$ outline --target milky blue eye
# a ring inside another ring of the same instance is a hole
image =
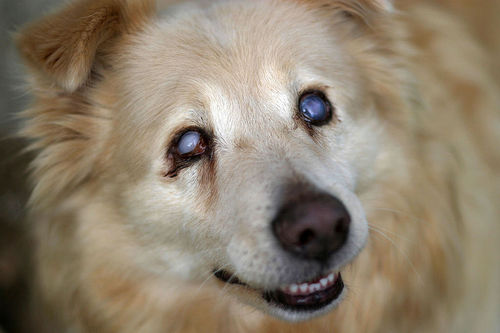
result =
[[[313,125],[321,125],[327,122],[331,117],[331,105],[324,95],[320,92],[309,92],[304,94],[300,97],[299,104],[299,111],[302,116],[305,120]]]
[[[205,141],[203,137],[200,132],[196,131],[188,131],[181,135],[177,143],[177,153],[183,157],[188,157],[197,156],[203,154],[206,150],[207,146]]]

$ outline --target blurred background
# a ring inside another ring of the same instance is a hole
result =
[[[0,0],[0,107],[0,129],[1,133],[7,132],[12,133],[15,129],[15,124],[12,115],[21,110],[27,104],[27,97],[23,91],[22,86],[22,68],[19,63],[17,54],[13,44],[11,34],[24,24],[44,14],[56,4],[62,2],[59,0]]]
[[[25,226],[22,222],[26,213],[23,207],[28,196],[29,190],[26,186],[27,175],[25,167],[31,158],[29,154],[23,154],[23,143],[19,140],[8,137],[18,129],[18,123],[13,116],[22,110],[29,102],[29,97],[23,90],[23,70],[12,40],[12,33],[19,29],[22,25],[44,14],[61,1],[57,0],[0,0],[0,177],[0,333],[21,332],[36,332],[36,320],[28,319],[26,312],[29,307],[28,300],[29,291],[27,278],[30,274],[30,242],[24,231]]]

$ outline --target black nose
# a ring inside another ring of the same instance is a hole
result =
[[[273,230],[276,237],[284,249],[302,258],[313,259],[324,261],[343,246],[348,236],[350,221],[350,216],[343,203],[333,196],[322,194],[313,197],[291,202],[283,207],[273,222]]]

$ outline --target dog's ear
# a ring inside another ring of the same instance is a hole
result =
[[[340,11],[357,18],[366,23],[371,24],[373,20],[382,15],[385,15],[394,12],[394,7],[393,0],[297,0],[297,1],[311,5],[322,10],[330,8],[334,11]]]
[[[107,59],[118,51],[113,49],[119,45],[121,39],[144,28],[150,18],[155,12],[154,0],[76,0],[59,10],[26,27],[16,36],[18,48],[28,66],[30,78],[28,82],[34,94],[35,102],[22,113],[25,122],[20,134],[31,141],[29,148],[38,152],[31,166],[34,183],[30,204],[34,206],[48,205],[61,200],[85,181],[90,179],[109,154],[104,148],[107,134],[110,130],[110,121],[112,109],[96,99],[99,90],[91,90],[95,85],[88,84],[93,70],[97,73],[108,63]]]
[[[339,7],[347,12],[364,20],[369,20],[372,15],[379,14],[384,14],[392,12],[394,9],[393,4],[393,0],[334,0],[330,2],[336,2]]]
[[[26,27],[16,36],[18,48],[29,66],[37,77],[41,76],[52,81],[65,90],[70,92],[79,88],[88,79],[98,48],[119,34],[139,28],[144,19],[153,11],[153,1],[139,0],[79,0],[48,16]]]
[[[381,9],[386,11],[391,12],[394,10],[393,0],[372,0],[373,5]]]

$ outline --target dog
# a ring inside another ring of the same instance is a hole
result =
[[[70,332],[492,332],[500,327],[499,213],[500,127],[498,78],[494,74],[491,55],[453,11],[432,2],[376,0],[219,0],[213,1],[77,0],[21,30],[15,39],[28,70],[28,86],[35,100],[22,115],[25,120],[21,133],[36,154],[31,166],[33,187],[30,202],[30,227],[35,243],[32,310],[43,319],[39,331]]]

